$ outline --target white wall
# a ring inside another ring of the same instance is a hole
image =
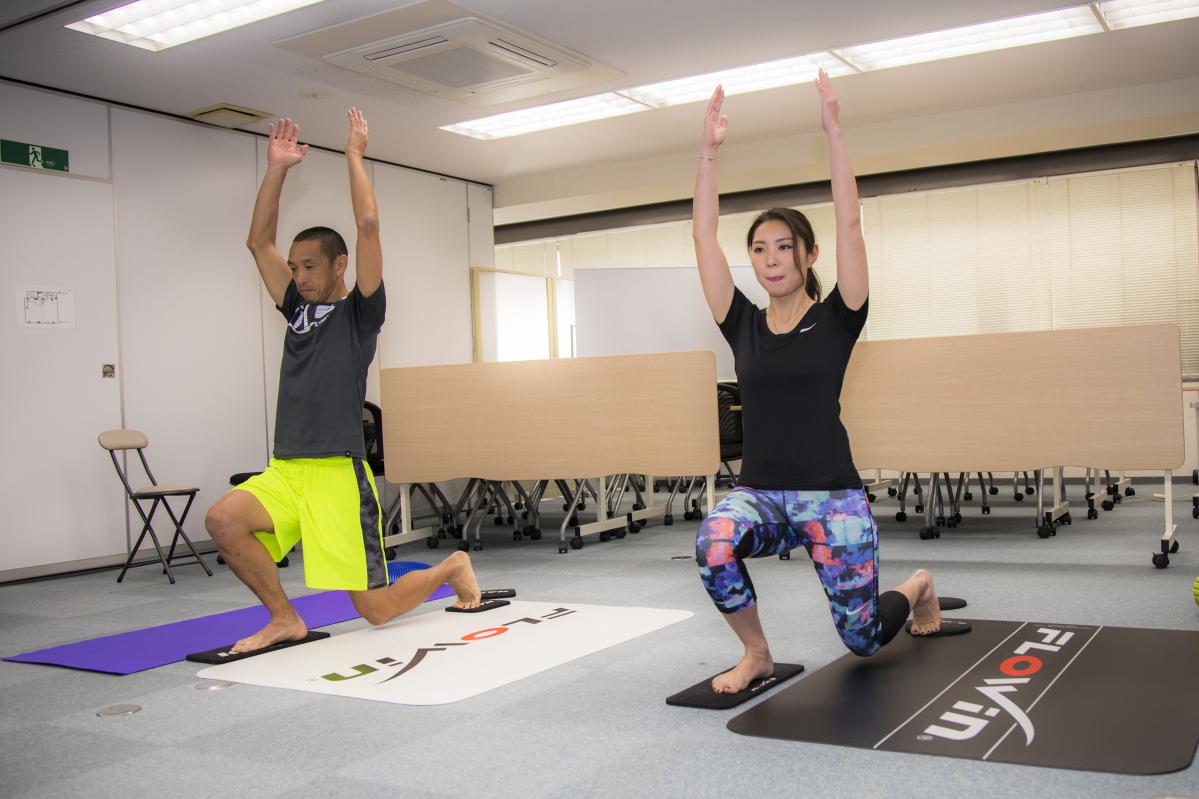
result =
[[[96,444],[99,432],[121,426],[119,381],[101,378],[101,364],[118,362],[115,276],[113,258],[112,187],[108,182],[0,168],[0,237],[5,243],[5,256],[0,262],[0,401],[5,411],[0,417],[0,508],[0,572],[60,561],[84,560],[125,550],[126,542],[123,494],[108,454]],[[72,289],[76,316],[73,328],[31,329],[18,327],[24,314],[17,302],[18,285]],[[91,133],[107,140],[106,115]],[[86,127],[92,109],[84,109],[76,123]],[[51,127],[70,115],[67,108]]]
[[[141,429],[150,437],[149,461],[160,481],[194,483],[202,488],[185,527],[195,540],[204,540],[203,514],[228,488],[229,474],[262,468],[270,452],[284,321],[271,304],[244,243],[254,198],[265,164],[265,143],[249,135],[0,83],[0,136],[70,150],[70,176],[0,166],[0,231],[9,249],[0,269],[1,314],[4,421],[0,425],[0,483],[6,515],[0,523],[0,581],[121,562],[128,547],[123,491],[96,436],[101,430],[126,426]],[[368,161],[379,194],[389,312],[368,383],[368,397],[378,398],[378,367],[471,361],[470,265],[492,263],[490,188]],[[354,231],[344,156],[313,150],[285,183],[279,228],[281,250],[302,227],[323,224],[341,231],[352,251],[348,282],[353,282]],[[71,287],[76,299],[76,327],[62,330],[18,329],[17,285]],[[101,363],[116,363],[118,379],[100,379]]]
[[[380,210],[384,256],[384,275],[388,290],[388,320],[379,337],[381,368],[471,362],[472,347],[469,275],[470,236],[468,231],[466,191],[462,182],[379,164],[375,165],[374,182]]]
[[[238,232],[246,225],[254,201],[254,140],[146,113],[116,109],[112,110],[113,178],[116,188],[117,250],[126,426],[144,431],[149,439],[148,458],[159,482],[192,484],[200,488],[187,529],[193,540],[208,540],[203,524],[203,512],[229,489],[229,475],[264,465],[262,343],[257,295],[258,277]]]

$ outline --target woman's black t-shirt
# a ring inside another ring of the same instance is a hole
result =
[[[741,398],[744,441],[740,483],[750,487],[774,490],[832,490],[862,487],[852,456],[847,433],[840,419],[840,392],[851,351],[867,319],[867,302],[857,311],[849,310],[836,286],[824,301],[813,305],[794,329],[778,336],[768,329],[765,312],[753,305],[738,288],[724,322],[718,326],[733,351]]]

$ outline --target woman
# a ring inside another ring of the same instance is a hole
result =
[[[808,219],[796,210],[777,208],[762,213],[751,226],[746,240],[756,277],[771,298],[764,313],[737,290],[717,238],[718,206],[715,159],[727,133],[728,118],[722,115],[723,88],[717,87],[707,107],[694,194],[694,237],[702,289],[713,315],[734,353],[743,409],[744,454],[740,485],[715,507],[700,526],[697,538],[697,557],[704,586],[744,646],[745,654],[736,667],[714,678],[713,690],[732,694],[773,673],[774,663],[757,613],[755,593],[743,560],[784,553],[802,544],[808,552],[824,587],[838,632],[851,652],[867,657],[889,642],[913,613],[912,634],[943,634],[938,601],[930,574],[921,568],[895,589],[879,594],[877,584],[877,532],[840,417],[839,396],[846,366],[867,314],[868,274],[857,189],[838,126],[839,103],[822,69],[815,84],[821,100],[821,119],[828,143],[837,240],[837,282],[825,300],[813,266],[819,253]]]

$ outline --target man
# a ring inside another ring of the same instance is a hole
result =
[[[347,589],[357,611],[372,624],[382,624],[419,605],[444,582],[450,582],[463,608],[477,607],[481,595],[467,554],[458,551],[431,569],[410,572],[389,587],[377,494],[366,459],[361,419],[368,367],[374,356],[386,308],[377,204],[363,161],[369,131],[363,114],[353,107],[348,112],[350,128],[345,147],[356,232],[356,286],[348,291],[344,279],[349,256],[343,238],[330,228],[310,228],[295,236],[286,261],[276,247],[279,201],[287,171],[303,160],[309,145],[298,145],[298,125],[287,118],[269,126],[267,169],[255,203],[247,242],[268,293],[289,322],[281,367],[273,455],[267,470],[236,487],[210,508],[205,525],[227,564],[268,609],[272,619],[263,629],[233,646],[235,652],[255,651],[279,642],[304,639],[308,630],[283,591],[274,565],[303,537],[306,585],[315,589]]]

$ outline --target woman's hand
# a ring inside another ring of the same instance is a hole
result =
[[[824,70],[820,69],[815,85],[819,95],[821,104],[821,122],[823,130],[828,134],[839,130],[839,102],[833,90],[827,74]]]
[[[723,87],[718,85],[713,93],[706,110],[700,155],[709,158],[714,158],[719,147],[723,144],[727,132],[728,116],[720,114],[724,97]]]

